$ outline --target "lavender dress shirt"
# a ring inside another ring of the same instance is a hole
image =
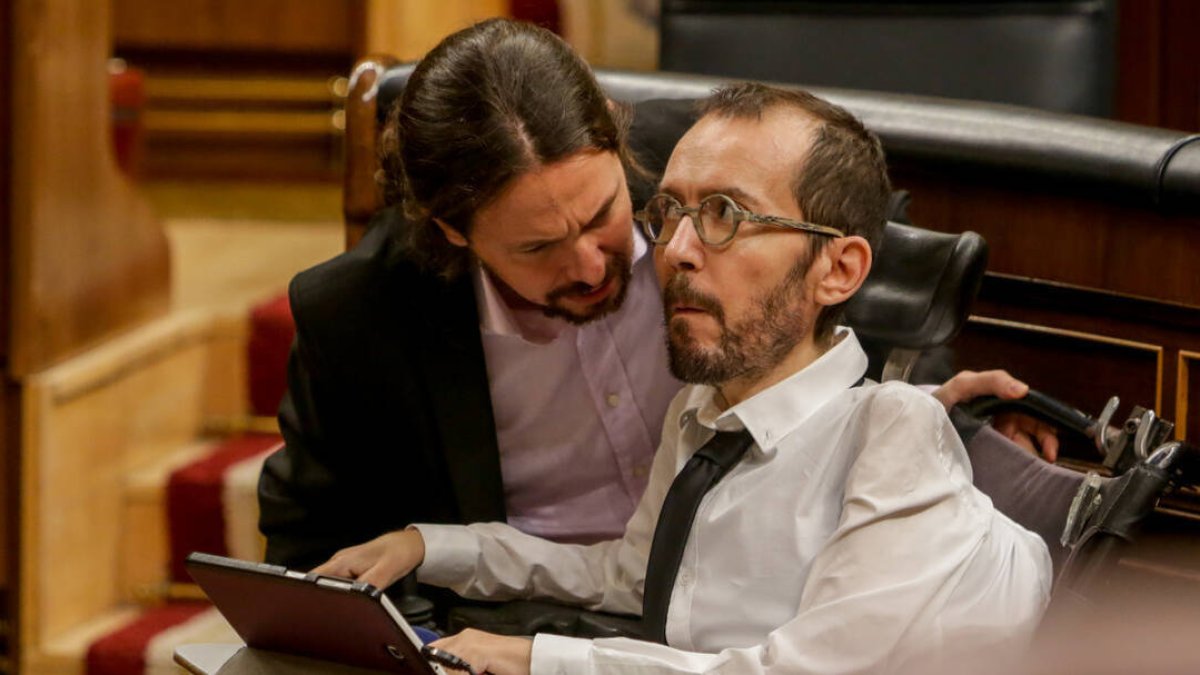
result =
[[[501,464],[508,522],[521,531],[559,542],[588,543],[619,537],[644,492],[666,409],[682,384],[668,373],[661,297],[648,244],[635,232],[632,276],[624,305],[616,312],[582,327],[546,317],[536,310],[513,310],[502,300],[487,272],[476,266],[474,280]]]

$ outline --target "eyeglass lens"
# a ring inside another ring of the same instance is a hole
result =
[[[735,205],[726,197],[719,195],[711,195],[703,200],[696,212],[694,226],[701,240],[706,243],[721,243],[731,238],[738,222]],[[660,196],[651,200],[646,207],[646,221],[650,234],[656,242],[666,243],[673,237],[682,217],[689,211],[672,198],[664,196]]]

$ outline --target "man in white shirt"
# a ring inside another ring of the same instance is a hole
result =
[[[861,385],[867,361],[852,331],[836,327],[840,306],[856,292],[869,271],[889,188],[879,141],[847,112],[812,96],[755,85],[737,85],[717,92],[673,153],[657,196],[639,216],[655,247],[655,263],[663,292],[672,373],[688,383],[670,405],[645,493],[621,538],[588,546],[556,544],[500,523],[453,526],[418,525],[343,551],[317,570],[385,586],[416,566],[419,579],[477,599],[546,598],[604,611],[645,615],[649,635],[665,635],[665,644],[629,639],[586,640],[540,634],[532,641],[468,631],[436,644],[491,673],[627,672],[648,673],[899,671],[948,654],[1022,643],[1034,629],[1050,591],[1050,560],[1043,541],[1001,515],[973,485],[966,453],[940,404],[905,384]],[[668,513],[680,512],[680,486],[717,432],[748,432],[747,449],[698,501],[676,566],[655,533],[678,525]],[[670,592],[658,593],[647,585],[647,570],[669,569]]]
[[[609,103],[587,65],[565,42],[545,29],[506,19],[489,19],[445,38],[414,70],[383,137],[405,142],[385,146],[386,183],[400,206],[383,210],[355,248],[297,275],[288,290],[296,330],[278,422],[286,445],[266,461],[258,489],[267,561],[306,570],[345,548],[416,522],[459,523],[505,521],[528,533],[572,544],[619,538],[642,496],[668,405],[682,385],[668,370],[660,292],[648,241],[636,231],[630,184],[641,184],[628,145],[628,109]],[[959,374],[933,393],[946,407],[982,394],[1019,398],[1027,388],[1003,372]],[[644,105],[637,113],[642,138],[676,137],[676,119]],[[1047,460],[1056,445],[1049,426],[1010,416],[1010,435],[1033,431]]]

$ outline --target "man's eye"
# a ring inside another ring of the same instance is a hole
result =
[[[541,244],[536,244],[525,247],[519,250],[524,254],[534,254],[545,251],[549,248],[549,244],[543,243]]]

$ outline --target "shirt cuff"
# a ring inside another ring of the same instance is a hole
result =
[[[586,672],[585,665],[590,657],[593,644],[591,640],[542,633],[535,636],[532,649],[530,675],[559,675]]]
[[[477,538],[467,527],[458,525],[441,525],[417,524],[410,527],[419,531],[424,541],[425,551],[424,561],[416,568],[417,580],[422,583],[444,587],[454,586],[471,577],[475,572],[480,555],[480,549]]]

